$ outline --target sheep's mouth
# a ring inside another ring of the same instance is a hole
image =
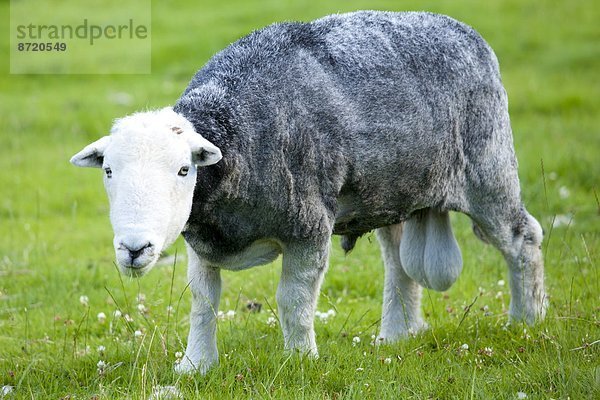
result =
[[[120,271],[123,275],[134,278],[138,278],[143,276],[147,274],[154,266],[156,264],[156,260],[152,260],[151,262],[146,265],[141,266],[139,265],[123,265],[119,264]]]
[[[153,268],[159,258],[154,254],[148,256],[141,259],[137,259],[133,260],[129,257],[125,257],[121,254],[117,254],[117,262],[122,273],[127,276],[136,278],[140,277],[144,275]]]

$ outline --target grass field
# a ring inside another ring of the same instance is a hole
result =
[[[566,2],[546,0],[434,1],[239,1],[152,2],[152,75],[9,75],[7,58],[1,65],[0,92],[0,388],[11,393],[1,398],[68,399],[147,399],[162,386],[174,386],[187,398],[359,398],[560,398],[583,399],[600,398],[600,41],[600,4],[592,0]],[[453,215],[455,232],[464,256],[464,271],[456,284],[446,293],[424,291],[423,307],[431,330],[395,345],[371,346],[380,318],[383,268],[374,234],[365,236],[351,254],[345,258],[336,239],[318,310],[336,313],[315,323],[321,358],[316,361],[283,355],[281,329],[270,324],[281,262],[237,273],[223,272],[222,320],[218,327],[220,365],[205,376],[176,376],[171,368],[185,344],[191,295],[186,289],[184,246],[180,240],[168,252],[178,258],[138,281],[120,277],[113,263],[112,235],[99,171],[72,168],[67,160],[86,143],[107,133],[113,119],[136,110],[173,104],[194,72],[213,54],[249,31],[279,20],[309,20],[329,13],[363,9],[424,10],[448,14],[475,27],[497,52],[508,94],[524,200],[530,212],[538,218],[545,229],[546,281],[551,304],[545,321],[534,327],[506,326],[509,299],[507,269],[499,253],[475,239],[466,216]],[[8,54],[8,28],[2,27],[1,53]],[[263,303],[259,314],[245,311],[250,300]],[[8,19],[9,2],[2,1],[0,13]]]

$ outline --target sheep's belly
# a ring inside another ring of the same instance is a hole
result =
[[[222,269],[231,270],[243,270],[251,267],[268,264],[276,259],[282,252],[280,244],[273,240],[257,240],[240,252],[215,259],[210,256],[210,251],[199,254],[202,258],[206,260],[208,264],[213,264]]]
[[[393,204],[392,203],[378,206],[364,203],[358,196],[340,196],[337,203],[338,209],[335,218],[333,233],[337,235],[354,235],[359,236],[374,229],[399,223],[406,219],[412,210],[412,206]]]

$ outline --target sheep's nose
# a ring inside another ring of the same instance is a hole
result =
[[[132,262],[142,254],[146,249],[150,249],[153,247],[152,243],[149,242],[145,244],[140,246],[132,246],[121,242],[121,246],[128,251]]]

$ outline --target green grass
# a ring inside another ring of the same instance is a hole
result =
[[[157,385],[176,385],[187,398],[503,398],[514,399],[520,391],[532,398],[600,398],[600,277],[600,117],[600,6],[594,1],[339,1],[235,1],[191,3],[176,1],[153,2],[152,74],[127,76],[73,75],[9,75],[6,57],[0,80],[0,386],[14,386],[11,398],[120,398],[147,399]],[[283,355],[281,330],[266,323],[275,302],[280,263],[236,273],[223,272],[224,288],[220,309],[237,311],[234,318],[219,323],[220,365],[205,376],[174,376],[171,366],[186,340],[191,293],[186,290],[184,247],[180,241],[169,252],[180,256],[175,268],[164,265],[139,281],[120,277],[113,264],[112,235],[99,171],[72,168],[67,161],[79,148],[108,131],[112,119],[138,109],[173,104],[195,71],[214,53],[247,32],[278,20],[310,20],[329,13],[365,8],[400,10],[418,9],[446,13],[475,27],[496,50],[509,97],[524,200],[545,228],[546,280],[551,303],[546,321],[534,327],[506,326],[509,297],[505,264],[498,252],[475,239],[466,216],[453,215],[455,232],[463,252],[465,271],[448,293],[424,292],[423,308],[432,330],[392,346],[370,346],[371,336],[377,333],[384,271],[374,235],[364,237],[350,256],[344,258],[336,239],[318,310],[336,309],[336,315],[327,322],[315,322],[321,358],[315,361]],[[263,303],[262,313],[244,312],[248,300]],[[124,105],[112,100],[118,92],[130,94],[131,102]],[[8,32],[5,26],[0,44],[3,54],[8,54]],[[145,294],[146,313],[138,312],[136,295]],[[131,323],[112,315],[117,309],[132,316]],[[101,374],[96,366],[100,359],[109,364]],[[1,2],[0,13],[8,16],[8,2]],[[81,295],[89,296],[89,306],[79,304]],[[108,316],[104,325],[96,317],[102,311]],[[551,225],[554,218],[571,224]],[[362,340],[353,346],[355,335]]]

